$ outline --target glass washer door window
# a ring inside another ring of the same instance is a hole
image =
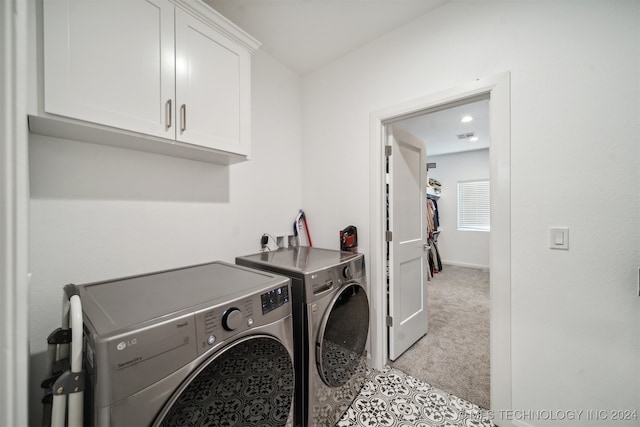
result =
[[[172,397],[154,425],[167,426],[193,426],[208,425],[236,427],[244,426],[277,427],[286,425],[291,412],[294,387],[294,373],[291,358],[285,347],[276,339],[265,336],[253,336],[242,340],[210,358],[187,379],[184,386]]]
[[[358,369],[364,357],[369,325],[369,303],[364,289],[359,285],[354,283],[345,287],[333,301],[329,308],[329,314],[319,333],[320,338],[318,359],[319,367],[319,373],[325,383],[332,387],[339,387],[348,382]]]

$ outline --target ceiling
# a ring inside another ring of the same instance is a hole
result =
[[[322,67],[348,53],[440,6],[450,0],[203,0],[210,6],[262,43],[260,49],[299,75],[304,75]],[[487,148],[489,143],[488,114],[488,99],[401,121],[394,124],[426,141],[428,156]],[[459,141],[457,135],[473,131],[480,140],[472,142],[467,138]],[[466,113],[476,118],[470,123],[460,123],[460,119]]]
[[[430,156],[476,150],[489,148],[490,139],[489,128],[489,98],[461,105],[392,123],[393,125],[422,139],[427,145],[427,155]],[[466,124],[459,121],[465,116],[470,116],[474,119]],[[478,141],[472,141],[471,136],[477,137]],[[466,136],[460,139],[462,135]]]
[[[302,75],[326,65],[343,55],[367,43],[433,9],[449,0],[203,0],[209,5],[252,36],[262,43],[260,49],[292,70]]]

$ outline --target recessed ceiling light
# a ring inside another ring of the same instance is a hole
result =
[[[469,141],[474,142],[479,140],[480,139],[476,136],[472,137],[469,140]]]
[[[462,117],[460,121],[463,123],[467,123],[472,121],[473,119],[473,117],[468,115],[463,117]]]

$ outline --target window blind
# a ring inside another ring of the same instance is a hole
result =
[[[490,231],[490,186],[489,180],[472,181],[458,182],[457,186],[458,194],[458,230],[475,231]]]

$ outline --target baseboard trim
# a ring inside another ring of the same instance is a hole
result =
[[[490,266],[488,265],[483,265],[466,263],[453,261],[443,260],[442,263],[444,265],[458,266],[463,267],[476,268],[486,270],[490,270]]]

